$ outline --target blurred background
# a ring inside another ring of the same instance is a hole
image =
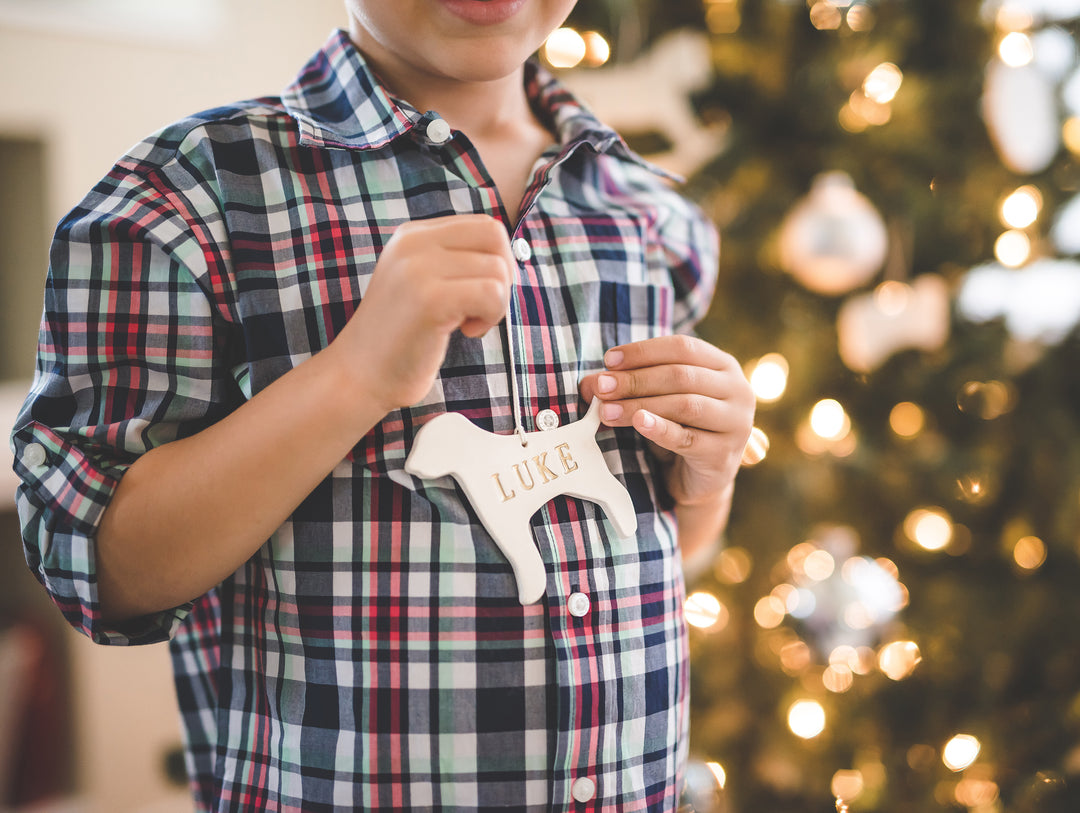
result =
[[[643,155],[688,179],[685,188],[721,229],[722,252],[718,295],[700,333],[742,359],[758,398],[757,420],[726,539],[687,565],[692,659],[692,794],[701,813],[795,813],[829,811],[1044,813],[1080,812],[1080,199],[1080,0],[584,0],[539,55]],[[49,236],[55,223],[133,142],[172,119],[234,99],[278,92],[345,16],[340,0],[258,0],[0,0],[0,415],[6,428],[29,384]],[[0,479],[0,810],[189,811],[166,649],[98,649],[67,631],[23,566],[7,462]]]

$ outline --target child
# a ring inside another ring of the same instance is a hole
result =
[[[749,387],[731,356],[685,334],[707,306],[714,279],[715,237],[710,225],[528,57],[569,13],[574,0],[349,0],[350,32],[335,32],[284,94],[212,110],[168,127],[133,149],[60,224],[54,241],[36,380],[13,435],[27,560],[70,622],[100,644],[170,643],[198,810],[672,810],[677,802],[687,750],[687,656],[680,555],[721,533],[754,407]],[[414,479],[402,467],[419,428],[442,412],[459,412],[484,429],[510,435],[519,410],[525,431],[578,420],[594,396],[604,403],[599,445],[637,512],[637,536],[621,540],[596,504],[563,496],[531,518],[547,581],[541,601],[519,604],[512,571],[452,478]]]

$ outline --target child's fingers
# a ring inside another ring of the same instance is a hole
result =
[[[681,393],[623,401],[603,402],[600,411],[602,421],[608,426],[629,426],[634,424],[636,413],[643,411],[687,427],[714,433],[727,433],[741,431],[743,423],[742,411],[727,401],[694,394]]]
[[[686,335],[668,335],[631,343],[610,348],[605,355],[605,364],[609,370],[629,370],[673,364],[696,366],[719,371],[739,369],[738,361],[728,353],[701,339]]]
[[[730,398],[736,392],[739,382],[727,373],[707,368],[683,364],[666,364],[661,366],[622,370],[610,370],[591,375],[582,381],[583,391],[587,386],[589,399],[594,395],[606,401],[624,400],[662,395],[691,394],[720,399]]]
[[[707,438],[708,433],[675,422],[642,408],[633,414],[632,425],[644,437],[662,449],[684,457],[692,450],[701,446],[702,440]]]

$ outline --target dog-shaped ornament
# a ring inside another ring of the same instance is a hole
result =
[[[405,463],[405,472],[428,480],[450,474],[461,486],[485,527],[511,565],[517,585],[519,601],[524,605],[538,601],[546,590],[546,571],[529,525],[530,517],[543,505],[560,494],[599,503],[621,537],[631,537],[637,530],[637,516],[629,493],[608,468],[597,442],[600,401],[595,398],[583,419],[554,429],[497,436],[478,427],[457,412],[439,415],[420,429]]]

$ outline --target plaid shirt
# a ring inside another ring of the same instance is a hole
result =
[[[345,34],[337,31],[283,95],[215,109],[168,127],[134,148],[60,224],[53,246],[35,383],[13,435],[27,561],[69,621],[98,643],[127,644],[170,640],[192,781],[199,810],[472,810],[661,811],[675,808],[687,743],[687,650],[681,569],[672,505],[647,444],[631,429],[602,428],[597,438],[612,471],[627,486],[639,518],[636,539],[620,539],[598,506],[564,496],[549,502],[531,520],[547,573],[546,596],[522,607],[510,568],[452,478],[419,481],[402,470],[416,431],[433,416],[454,410],[496,434],[514,430],[506,333],[495,329],[479,340],[454,335],[437,383],[421,404],[386,415],[236,574],[190,604],[115,627],[101,622],[95,575],[94,530],[125,468],[147,449],[200,431],[329,343],[352,315],[390,234],[407,220],[479,211],[500,218],[521,249],[511,318],[522,362],[516,366],[526,431],[542,410],[553,410],[564,424],[583,415],[577,382],[599,369],[607,347],[692,327],[713,293],[716,240],[712,227],[549,76],[530,64],[526,88],[534,108],[559,139],[537,164],[517,224],[503,212],[492,182],[465,134],[442,140],[427,126],[437,118],[387,96]]]

